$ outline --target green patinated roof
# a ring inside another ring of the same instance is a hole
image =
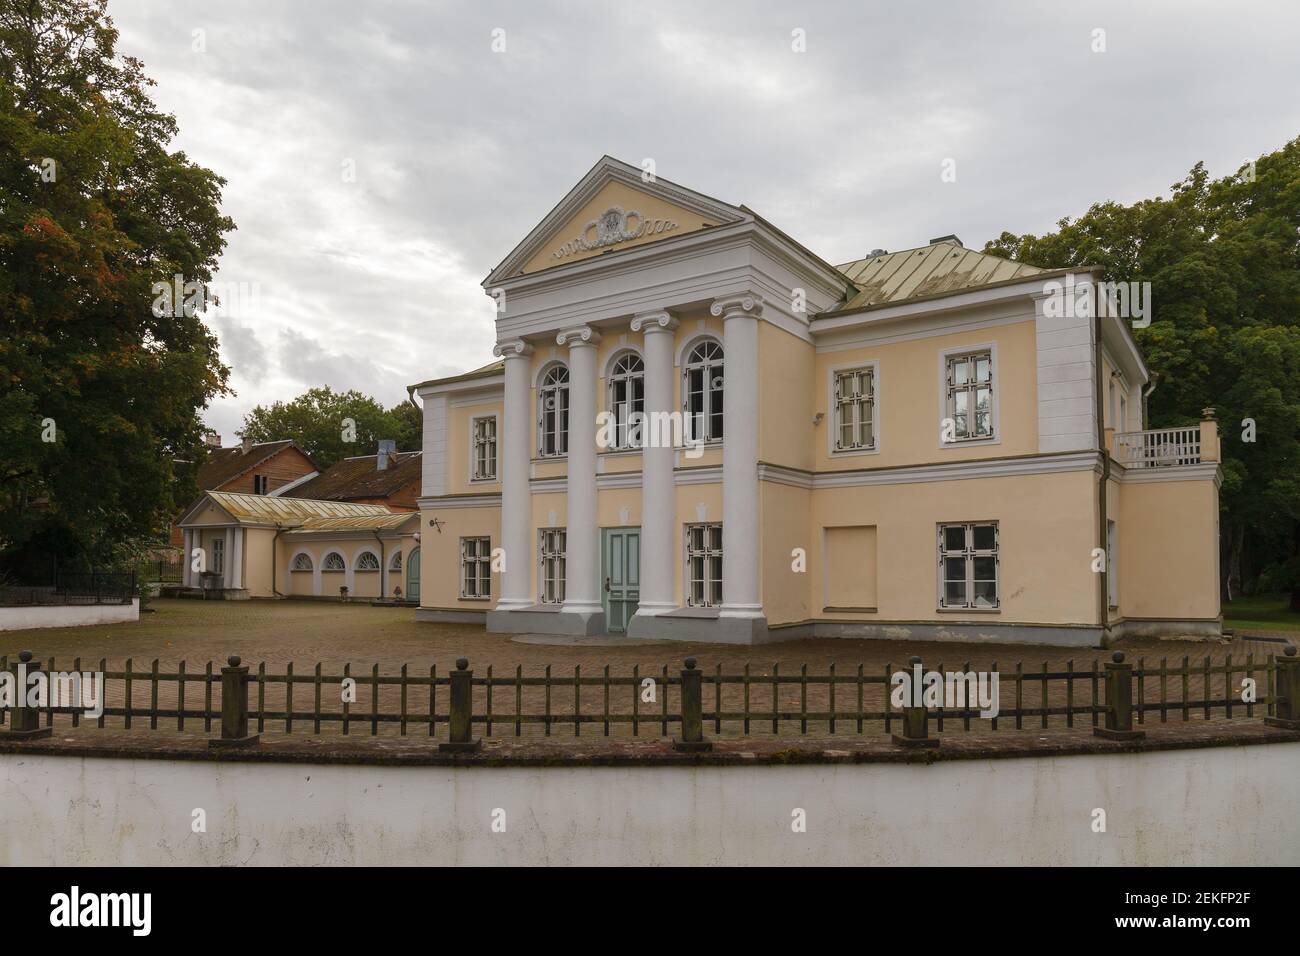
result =
[[[873,256],[839,265],[838,269],[860,290],[847,301],[824,315],[886,304],[896,304],[912,299],[963,291],[994,284],[1046,274],[1051,271],[964,248],[954,237],[946,237],[927,246]]]

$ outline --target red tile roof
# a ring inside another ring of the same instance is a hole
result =
[[[421,452],[390,453],[388,469],[377,470],[377,455],[343,459],[318,476],[284,493],[284,497],[306,498],[341,501],[387,498],[421,480]]]
[[[296,446],[290,439],[272,442],[253,444],[246,453],[240,445],[212,450],[205,461],[199,467],[196,480],[201,491],[219,490],[221,486],[243,474],[287,448]]]

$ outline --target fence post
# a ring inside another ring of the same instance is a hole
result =
[[[1094,735],[1113,740],[1137,740],[1145,737],[1145,732],[1133,729],[1132,688],[1133,666],[1124,662],[1124,652],[1116,651],[1112,656],[1112,661],[1105,663],[1105,709],[1104,726],[1092,728]]]
[[[913,656],[909,661],[911,668],[910,672],[899,672],[907,675],[907,679],[900,684],[908,691],[903,708],[902,733],[891,734],[892,741],[895,745],[915,748],[940,746],[940,739],[929,736],[928,725],[928,710],[924,703],[924,688],[922,662],[920,656]]]
[[[443,752],[472,752],[481,749],[481,739],[473,737],[472,692],[472,671],[468,669],[468,659],[461,658],[456,661],[456,669],[449,674],[449,700],[450,704],[449,727],[449,741],[439,744],[439,750]]]
[[[231,655],[228,659],[228,666],[221,668],[221,737],[209,740],[209,747],[233,747],[250,745],[258,742],[260,734],[249,734],[248,679],[249,668],[241,663],[240,657]]]
[[[688,657],[684,661],[685,667],[681,672],[681,737],[673,739],[672,745],[675,750],[699,752],[712,750],[712,743],[703,737],[702,698],[702,672],[697,667],[696,658]]]
[[[1300,730],[1300,658],[1296,657],[1297,651],[1295,645],[1287,644],[1284,657],[1274,656],[1276,671],[1276,688],[1275,717],[1264,717],[1266,725],[1292,730]]]
[[[19,661],[12,664],[12,691],[13,697],[7,729],[0,731],[0,739],[22,739],[29,740],[46,737],[52,735],[52,727],[40,728],[39,723],[40,713],[39,708],[27,706],[27,675],[40,671],[40,663],[32,661],[33,655],[30,650],[22,650],[19,655]]]

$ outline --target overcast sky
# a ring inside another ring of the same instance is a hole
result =
[[[605,152],[635,165],[652,157],[659,175],[728,202],[745,203],[818,254],[836,263],[954,233],[975,249],[1003,230],[1040,233],[1100,200],[1129,201],[1163,193],[1201,159],[1217,177],[1300,134],[1300,3],[1286,2],[929,2],[791,3],[457,3],[308,0],[109,0],[123,52],[143,59],[158,103],[180,121],[178,148],[227,179],[223,208],[237,222],[216,279],[251,292],[213,320],[237,396],[217,401],[204,417],[231,443],[247,409],[323,384],[363,390],[391,406],[417,381],[464,371],[491,360],[493,306],[479,286],[485,276]],[[956,160],[956,183],[940,180],[946,159]],[[792,50],[794,30],[803,30],[806,52]],[[491,49],[496,29],[504,30],[505,52]]]

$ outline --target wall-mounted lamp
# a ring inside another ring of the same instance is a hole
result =
[[[825,416],[825,412],[818,412],[814,415],[812,424],[815,426],[819,425]]]

